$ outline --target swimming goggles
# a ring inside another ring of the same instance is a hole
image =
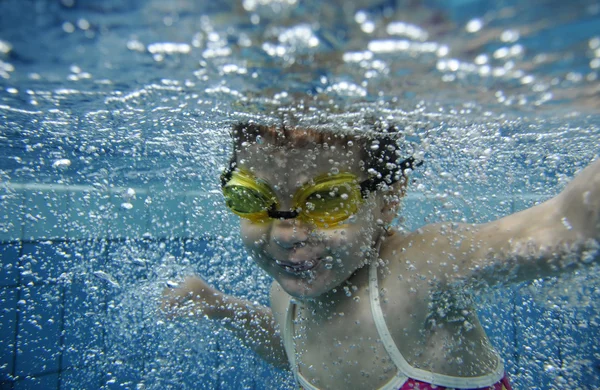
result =
[[[319,227],[331,227],[349,218],[357,212],[364,199],[382,183],[391,184],[400,179],[404,170],[413,168],[414,158],[410,157],[399,164],[397,169],[386,177],[381,175],[358,182],[357,176],[351,173],[325,174],[318,176],[298,189],[292,199],[292,209],[285,211],[279,210],[279,201],[275,193],[266,181],[255,177],[249,170],[235,166],[235,162],[231,163],[229,168],[221,176],[221,187],[228,208],[234,213],[241,217],[257,223],[265,222],[269,219],[297,219],[311,223]]]

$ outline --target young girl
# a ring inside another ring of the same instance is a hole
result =
[[[227,208],[240,216],[242,240],[257,264],[273,278],[270,309],[216,291],[199,278],[190,278],[168,293],[167,303],[176,314],[191,313],[223,320],[240,338],[266,360],[281,367],[290,366],[299,385],[305,389],[510,389],[501,359],[493,349],[478,320],[467,293],[483,285],[506,281],[520,281],[555,274],[599,259],[600,217],[600,164],[599,160],[580,173],[562,193],[543,204],[483,225],[444,223],[427,226],[407,235],[389,229],[406,188],[408,172],[417,165],[412,157],[403,155],[392,131],[375,131],[369,135],[342,135],[311,129],[270,127],[246,122],[233,127],[234,152],[229,166],[220,179]]]

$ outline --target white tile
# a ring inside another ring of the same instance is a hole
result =
[[[23,238],[27,240],[31,240],[55,238],[66,238],[68,217],[67,213],[69,201],[69,195],[66,191],[60,190],[55,190],[51,189],[32,189],[28,192],[24,192],[25,201],[25,205],[23,213],[24,217],[24,229]]]
[[[239,218],[225,208],[221,195],[208,193],[196,194],[191,193],[186,196],[187,213],[186,216],[186,233],[187,237],[202,237],[206,235],[217,235],[228,236],[232,235],[239,236]]]
[[[155,193],[151,192],[148,203],[149,221],[149,231],[154,238],[184,238],[186,222],[186,215],[188,206],[185,194],[178,194],[168,193],[163,191],[162,193]]]
[[[8,241],[21,239],[22,233],[23,209],[23,193],[8,187],[0,188],[0,241]]]
[[[115,238],[140,238],[149,232],[148,218],[147,191],[138,189],[134,191],[136,195],[127,195],[128,189],[117,189],[110,192],[110,200],[107,211],[109,216],[108,223],[108,237]]]
[[[109,198],[108,194],[97,191],[91,190],[73,191],[70,192],[70,201],[68,213],[68,224],[67,222],[68,237],[74,239],[89,239],[101,237],[106,237],[108,228],[109,210]]]

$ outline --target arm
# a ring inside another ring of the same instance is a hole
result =
[[[474,241],[481,243],[474,259],[474,269],[490,267],[492,271],[508,273],[517,280],[528,280],[557,274],[580,265],[600,261],[600,159],[585,169],[557,196],[541,204],[490,223],[482,225],[476,232]],[[477,259],[483,263],[478,264]]]
[[[415,271],[443,283],[461,280],[471,280],[494,284],[500,281],[521,281],[559,274],[580,265],[600,261],[600,159],[585,169],[557,196],[541,204],[492,222],[480,225],[445,223],[429,225],[410,235],[403,244],[406,258],[412,259]]]
[[[474,229],[473,241],[477,248],[471,258],[470,273],[489,279],[505,276],[517,281],[555,275],[582,264],[591,263],[600,260],[600,248],[598,244],[600,237],[600,159],[585,169],[557,196],[541,204],[495,221],[480,226]]]
[[[175,289],[165,290],[165,299],[163,307],[170,316],[185,317],[206,317],[210,319],[219,320],[226,328],[230,329],[239,340],[247,347],[252,349],[264,360],[280,368],[288,368],[288,362],[279,333],[276,329],[273,314],[270,308],[225,294],[211,287],[204,281],[196,277],[186,278],[182,286]]]

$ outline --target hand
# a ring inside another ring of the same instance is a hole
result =
[[[591,164],[576,177],[558,197],[560,200],[560,211],[565,229],[569,230],[573,229],[579,238],[588,239],[600,239],[600,159]]]
[[[224,294],[208,285],[205,281],[197,277],[187,277],[181,285],[175,288],[168,288],[163,291],[164,300],[163,298],[162,308],[169,317],[190,316],[204,315],[210,318],[219,317],[220,309],[224,302]]]

